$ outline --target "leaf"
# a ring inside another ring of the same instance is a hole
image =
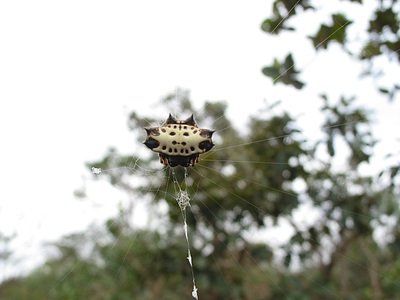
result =
[[[382,44],[385,46],[395,54],[397,54],[397,57],[400,62],[400,39],[396,41],[387,41]]]
[[[294,29],[293,27],[289,27],[285,26],[285,20],[282,16],[278,15],[280,16],[276,16],[267,19],[262,23],[261,28],[264,32],[272,34],[279,34],[282,30],[293,31]]]
[[[284,58],[283,63],[274,58],[273,64],[262,69],[262,73],[266,76],[271,78],[273,81],[273,85],[279,82],[287,85],[291,85],[296,88],[299,89],[303,88],[305,84],[297,78],[299,71],[295,68],[295,63],[291,54],[289,54]]]
[[[386,88],[379,88],[379,90],[380,92],[385,94],[389,94],[391,92]]]
[[[250,250],[251,257],[259,261],[265,260],[263,261],[269,261],[272,259],[273,255],[273,253],[270,248],[269,248],[264,244],[255,244]]]
[[[281,0],[276,2],[277,3],[282,3],[288,15],[292,15],[296,14],[297,9],[301,7],[303,10],[312,9],[313,9],[313,6],[311,5],[309,0]]]
[[[294,66],[294,62],[293,58],[291,54],[287,55],[284,61],[284,67],[286,68],[290,68]]]
[[[291,253],[289,252],[285,255],[284,260],[284,265],[287,267],[289,267],[291,263],[292,257]]]
[[[275,80],[280,74],[279,73],[279,68],[273,67],[273,66],[271,67],[264,67],[262,70],[263,74],[268,77],[270,77]]]
[[[375,18],[370,21],[370,25],[368,31],[371,32],[382,33],[385,28],[388,28],[391,32],[396,34],[399,30],[399,22],[397,14],[394,12],[392,7],[383,10],[379,9],[380,10],[375,11]]]
[[[327,49],[330,42],[335,41],[343,45],[346,39],[346,28],[353,22],[346,18],[343,14],[335,14],[331,15],[331,25],[323,24],[321,25],[319,30],[315,35],[310,37],[312,41],[315,48],[317,49],[321,47]]]
[[[327,235],[331,235],[331,230],[329,226],[328,225],[324,225],[322,229],[322,232]]]
[[[286,25],[287,21],[289,20],[291,16],[295,15],[298,8],[302,8],[304,10],[313,9],[313,5],[310,5],[309,0],[276,0],[273,4],[273,16],[263,21],[261,28],[263,31],[272,34],[279,34],[283,30],[294,31],[294,28]]]
[[[327,150],[330,156],[333,157],[335,155],[335,151],[334,146],[333,139],[332,135],[330,135],[327,141]]]
[[[305,83],[298,80],[293,80],[292,83],[293,86],[298,89],[302,89],[304,87]]]
[[[386,95],[387,95],[388,99],[391,101],[395,98],[396,94],[399,89],[398,86],[394,85],[390,88],[381,87],[377,90],[382,93]]]
[[[390,170],[390,177],[393,181],[394,177],[396,177],[400,170],[400,166],[395,166],[397,167],[391,167]]]
[[[361,52],[360,57],[362,59],[369,59],[375,56],[382,54],[381,47],[382,46],[378,43],[374,41],[370,41],[365,45],[364,46]]]

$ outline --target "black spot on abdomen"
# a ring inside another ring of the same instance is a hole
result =
[[[159,146],[159,142],[153,138],[150,137],[146,139],[144,143],[148,148],[153,149],[158,147]]]
[[[199,148],[205,152],[209,151],[214,145],[211,141],[203,141],[199,143]]]

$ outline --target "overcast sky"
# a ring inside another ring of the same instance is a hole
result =
[[[109,189],[96,190],[91,196],[96,201],[77,201],[72,192],[80,187],[87,173],[84,167],[85,162],[100,158],[110,145],[127,151],[136,145],[126,128],[126,115],[131,109],[152,114],[152,103],[178,87],[189,89],[197,107],[203,100],[225,100],[230,104],[229,115],[234,116],[253,114],[262,107],[265,100],[291,99],[290,107],[301,116],[302,125],[313,130],[318,106],[315,101],[315,94],[325,90],[336,96],[345,91],[365,90],[365,95],[371,98],[370,105],[380,111],[376,118],[380,139],[393,141],[399,136],[392,130],[400,125],[396,115],[397,103],[390,105],[382,99],[377,100],[370,82],[362,84],[355,80],[360,70],[359,65],[354,65],[335,47],[328,52],[332,59],[324,60],[316,55],[310,46],[296,49],[305,69],[304,78],[309,84],[304,93],[271,84],[270,80],[261,74],[261,68],[272,61],[274,56],[282,57],[298,43],[294,36],[288,39],[270,38],[260,30],[260,24],[270,11],[270,1],[255,0],[251,1],[212,0],[198,1],[56,1],[1,1],[0,6],[0,131],[1,135],[0,160],[0,232],[18,234],[14,244],[19,254],[30,258],[23,263],[31,266],[41,258],[36,255],[41,242],[55,239],[63,234],[83,229],[94,222],[101,222],[106,217],[115,214],[118,197]],[[361,18],[368,13],[368,8],[359,8],[351,10]],[[331,7],[324,7],[317,20],[325,20]],[[315,21],[300,24],[304,33],[315,25]],[[307,102],[309,94],[313,101]]]

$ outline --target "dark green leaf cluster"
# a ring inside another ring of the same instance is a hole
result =
[[[332,20],[330,25],[324,24],[321,25],[318,31],[315,35],[310,37],[312,41],[313,45],[316,49],[321,48],[327,49],[330,42],[335,41],[338,43],[343,45],[346,41],[346,27],[350,25],[353,22],[349,20],[343,14],[339,13],[331,16]]]
[[[329,22],[318,24],[317,22],[315,32],[309,36],[313,46],[316,51],[326,49],[334,42],[338,44],[353,58],[357,60],[365,61],[367,70],[366,74],[376,77],[385,72],[378,62],[383,56],[392,61],[400,62],[400,7],[398,0],[393,1],[381,1],[370,15],[368,20],[352,19],[344,13],[343,9],[339,6],[337,11],[332,11]],[[294,19],[307,21],[311,18],[310,14],[303,18],[301,11],[312,9],[316,14],[319,10],[314,7],[307,1],[291,1],[275,0],[272,6],[272,15],[265,20],[261,25],[261,29],[269,34],[280,34],[286,31],[296,32],[296,28],[288,24]],[[284,63],[280,63],[275,59],[272,65],[263,68],[263,74],[271,78],[274,82],[278,82],[277,78],[283,77],[289,67],[296,71],[295,63],[282,69],[277,68]],[[363,33],[349,35],[349,31],[352,27],[352,25],[363,21],[367,21],[368,26]],[[394,83],[390,88],[377,88],[392,100],[399,89],[398,84]],[[302,87],[297,80],[280,80],[279,82],[292,85],[298,89]],[[345,1],[352,2],[355,9],[361,5],[363,1]],[[354,45],[358,45],[358,50],[354,50]],[[287,57],[291,56],[290,52]]]
[[[368,162],[372,152],[372,148],[376,142],[373,138],[369,128],[369,113],[363,109],[353,107],[356,98],[348,98],[342,97],[339,102],[339,105],[330,105],[327,96],[323,94],[324,105],[321,110],[326,113],[326,120],[324,125],[324,129],[327,134],[327,139],[326,141],[328,154],[332,157],[335,155],[334,139],[339,136],[347,145],[351,150],[349,158],[349,165],[355,168],[363,162]]]
[[[278,34],[282,32],[280,31],[287,30],[294,30],[294,28],[290,26],[286,25],[289,16],[295,15],[298,10],[300,9],[304,10],[313,9],[313,6],[311,5],[309,0],[276,0],[273,4],[273,16],[272,16],[264,21],[261,26],[262,30],[268,33],[273,34]]]
[[[274,84],[278,83],[282,83],[287,85],[291,85],[298,89],[302,89],[305,83],[301,81],[297,78],[299,71],[295,68],[295,64],[292,55],[288,54],[282,63],[275,59],[274,58],[273,64],[262,69],[263,74],[271,78]]]

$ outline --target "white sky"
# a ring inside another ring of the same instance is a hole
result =
[[[260,24],[269,13],[270,1],[235,1],[221,0],[185,1],[181,0],[165,1],[1,1],[0,6],[0,131],[1,137],[0,160],[0,232],[18,234],[14,244],[18,255],[25,256],[24,264],[32,265],[42,257],[37,255],[40,243],[47,240],[53,240],[65,233],[83,229],[93,222],[100,222],[116,212],[116,204],[120,196],[107,189],[94,192],[95,205],[90,201],[77,201],[72,192],[81,186],[85,173],[84,163],[101,157],[110,145],[127,151],[136,145],[127,130],[126,113],[133,109],[152,113],[152,103],[178,87],[190,89],[194,101],[214,100],[226,100],[229,104],[229,115],[234,116],[253,114],[263,106],[263,100],[286,99],[288,107],[298,114],[302,114],[301,124],[311,130],[315,127],[316,113],[320,104],[315,97],[316,93],[326,90],[335,96],[345,91],[348,96],[363,90],[370,106],[378,109],[377,122],[379,137],[390,142],[400,135],[391,128],[398,128],[398,103],[389,104],[374,93],[370,82],[362,84],[357,81],[360,67],[352,63],[334,47],[329,53],[333,59],[325,60],[316,56],[309,46],[296,49],[297,57],[303,63],[304,77],[310,86],[302,93],[280,86],[272,86],[270,80],[261,74],[261,68],[271,62],[274,56],[283,57],[286,53],[299,45],[293,36],[288,39],[270,38],[260,30]],[[301,24],[301,28],[306,31],[314,26],[315,22]],[[361,17],[369,10],[358,8],[353,11]],[[326,19],[322,12],[318,17]]]

